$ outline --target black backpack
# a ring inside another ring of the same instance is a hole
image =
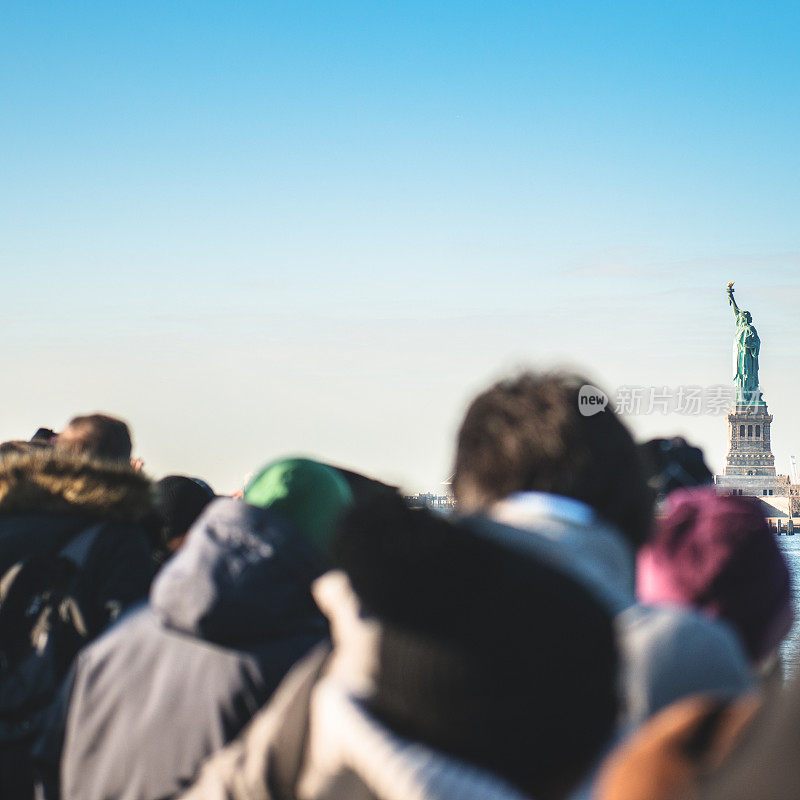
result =
[[[95,636],[104,625],[103,612],[88,600],[81,580],[83,567],[103,523],[99,523],[81,532],[55,553],[33,556],[17,562],[0,577],[0,746],[29,740],[38,733],[47,708],[53,700],[78,650]]]

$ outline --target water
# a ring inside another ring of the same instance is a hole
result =
[[[788,536],[778,536],[779,543],[786,557],[789,564],[793,580],[792,590],[795,613],[795,620],[792,628],[781,647],[785,666],[785,672],[787,677],[800,671],[800,535]]]

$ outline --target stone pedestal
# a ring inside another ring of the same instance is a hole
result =
[[[764,402],[758,405],[736,405],[728,415],[728,452],[723,476],[776,476],[774,456],[771,450],[770,428],[773,418]]]
[[[771,424],[773,420],[765,402],[759,397],[759,402],[752,404],[740,403],[733,407],[728,415],[728,452],[723,474],[715,476],[715,482],[719,490],[723,493],[757,497],[770,505],[767,516],[789,516],[790,481],[787,475],[776,475],[774,456],[771,449]]]

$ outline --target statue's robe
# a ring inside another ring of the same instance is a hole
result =
[[[735,379],[741,394],[745,396],[756,393],[758,389],[758,358],[760,347],[760,340],[755,327],[751,324],[744,322],[739,325],[737,332],[737,371]]]

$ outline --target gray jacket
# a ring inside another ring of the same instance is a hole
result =
[[[321,557],[292,526],[274,513],[229,499],[219,499],[210,505],[192,528],[184,548],[165,566],[153,584],[148,604],[130,613],[79,655],[72,675],[36,753],[40,774],[39,797],[90,800],[159,800],[173,796],[192,781],[203,760],[231,740],[267,700],[290,667],[327,634],[327,625],[311,597],[310,585],[324,567]]]

